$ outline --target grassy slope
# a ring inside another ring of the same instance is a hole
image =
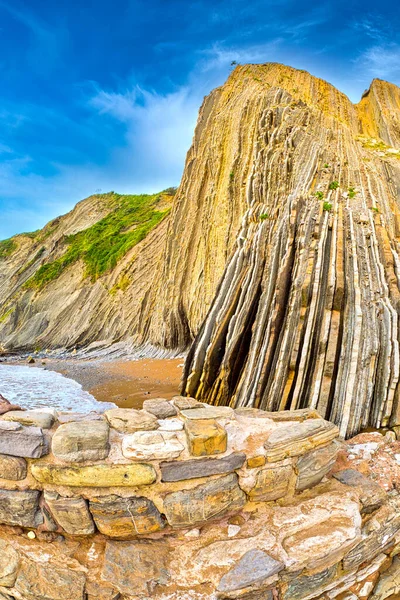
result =
[[[172,194],[169,190],[161,194],[145,195],[122,195],[114,193],[107,194],[110,198],[110,210],[109,214],[90,227],[73,235],[65,236],[61,243],[66,247],[63,255],[57,259],[43,264],[31,278],[26,282],[25,287],[41,290],[48,283],[58,278],[66,268],[79,260],[83,260],[85,264],[85,276],[90,278],[93,282],[100,276],[114,268],[119,260],[134,246],[146,237],[149,232],[169,213],[170,208],[159,209],[160,200],[171,199]],[[18,247],[13,238],[0,242],[0,259],[10,255]]]

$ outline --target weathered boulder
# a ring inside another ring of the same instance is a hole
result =
[[[366,513],[372,512],[381,506],[385,502],[387,494],[383,488],[377,483],[356,470],[352,469],[345,469],[334,474],[333,477],[342,483],[351,487],[360,488],[362,492],[360,496],[360,500]]]
[[[43,518],[39,510],[39,502],[40,492],[31,490],[24,491],[16,490],[0,490],[0,523],[25,527],[35,528],[43,522]]]
[[[176,416],[177,412],[176,408],[169,402],[165,399],[161,398],[157,398],[155,399],[148,399],[143,402],[143,409],[149,413],[153,414],[158,419],[165,419],[169,417]]]
[[[24,600],[84,600],[85,577],[84,571],[68,566],[62,566],[50,560],[30,560],[23,557],[15,585],[15,588]]]
[[[67,533],[71,535],[89,535],[94,533],[95,529],[91,515],[88,509],[87,501],[82,498],[65,498],[60,496],[55,492],[44,492],[44,499],[50,511],[52,516],[58,524]]]
[[[166,525],[164,520],[152,501],[144,497],[139,497],[135,496],[124,498],[113,495],[102,497],[90,501],[90,510],[93,516],[95,522],[100,532],[112,538],[128,538],[143,534],[149,534],[160,530]]]
[[[260,550],[255,549],[247,551],[235,566],[223,576],[217,588],[219,592],[232,592],[249,587],[255,584],[259,584],[280,572],[284,567],[283,563],[276,560],[266,553]]]
[[[90,421],[88,422],[72,422],[61,425],[56,431],[52,440],[52,450],[55,457],[66,462],[78,463],[88,461],[96,461],[104,459],[108,456],[110,447],[108,442],[109,432],[109,427],[107,423],[102,421]]]
[[[284,497],[287,493],[290,481],[293,474],[293,467],[290,465],[282,465],[278,464],[274,466],[270,465],[260,470],[257,474],[254,487],[249,492],[249,498],[254,501],[272,501]]]
[[[322,419],[308,419],[299,423],[290,423],[286,426],[280,426],[270,434],[265,444],[266,454],[268,462],[274,462],[288,457],[299,456],[319,446],[328,444],[340,435],[338,429],[334,424]]]
[[[170,419],[160,419],[158,420],[159,426],[159,430],[162,431],[179,431],[183,430],[184,426],[183,422],[181,420],[173,418],[168,418]]]
[[[6,421],[18,422],[26,426],[33,426],[42,428],[46,429],[50,429],[54,422],[54,416],[47,412],[32,410],[20,411],[22,410],[16,410],[14,411],[10,411],[3,415],[2,419]]]
[[[172,482],[185,480],[204,477],[213,475],[230,473],[242,467],[246,459],[246,454],[237,452],[221,458],[207,458],[195,460],[178,461],[170,462],[162,462],[160,465],[162,476],[162,481],[167,482]]]
[[[20,423],[0,421],[0,453],[6,454],[12,456],[31,458],[39,458],[49,453],[49,440],[46,434],[44,434],[40,428],[34,427],[23,427]]]
[[[139,463],[126,465],[114,464],[103,464],[88,466],[65,467],[51,464],[32,464],[31,469],[32,474],[37,481],[56,485],[65,485],[75,487],[102,487],[133,486],[148,485],[152,483],[156,480],[156,473],[153,467],[150,465]]]
[[[8,543],[0,538],[0,586],[9,587],[13,586],[15,582],[20,561],[19,556],[15,549]]]
[[[0,454],[0,479],[14,480],[15,481],[25,479],[27,474],[27,464],[25,458],[11,456]]]
[[[217,419],[221,418],[226,419],[231,419],[235,417],[235,413],[230,407],[224,406],[203,406],[201,407],[181,410],[181,414],[187,419]]]
[[[240,510],[244,505],[246,501],[246,497],[244,493],[240,488],[238,484],[238,479],[236,474],[231,474],[200,485],[192,489],[169,493],[164,499],[164,511],[168,521],[173,527],[181,527],[190,526],[202,523],[210,519],[222,516],[227,513]]]
[[[158,429],[159,425],[156,417],[153,415],[142,410],[128,409],[117,408],[108,410],[104,414],[112,428],[124,433],[131,433],[142,430],[153,430]]]
[[[127,458],[139,460],[161,460],[177,458],[181,454],[184,449],[183,445],[178,439],[174,432],[163,432],[157,431],[139,431],[132,434],[124,436],[122,443],[122,453]]]
[[[339,447],[338,442],[334,442],[322,448],[318,448],[300,457],[297,462],[296,469],[298,472],[298,477],[296,485],[296,490],[301,491],[314,486],[326,475],[327,475],[334,465]]]
[[[202,419],[197,420],[189,420],[185,422],[185,429],[190,453],[194,456],[204,456],[223,453],[227,450],[227,434],[224,428],[214,420]]]
[[[166,585],[170,578],[167,565],[169,549],[167,544],[153,541],[149,542],[141,540],[129,542],[107,542],[103,569],[101,575],[102,580],[110,583],[122,593],[131,596],[133,591],[136,597],[148,599],[157,585]]]

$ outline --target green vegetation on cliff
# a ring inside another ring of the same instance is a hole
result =
[[[168,214],[170,207],[160,210],[159,206],[162,194],[146,195],[123,195],[112,193],[109,195],[112,209],[109,214],[89,228],[64,238],[64,244],[68,247],[65,253],[59,258],[40,267],[33,277],[31,277],[25,285],[30,288],[41,289],[48,283],[58,278],[67,267],[79,260],[83,260],[85,264],[85,276],[90,278],[92,282],[105,273],[113,269],[117,263],[131,248],[144,239],[149,232]]]
[[[14,239],[10,238],[2,241],[0,241],[0,259],[5,258],[12,254],[16,249],[17,248],[17,244]]]

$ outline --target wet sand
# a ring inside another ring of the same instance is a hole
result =
[[[85,390],[90,392],[98,401],[113,402],[118,406],[124,408],[141,408],[145,399],[160,397],[169,399],[178,394],[184,359],[144,359],[133,361],[99,361],[95,360],[89,361],[73,360],[46,360],[45,368],[56,371],[79,382]]]

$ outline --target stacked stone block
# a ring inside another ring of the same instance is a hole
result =
[[[377,484],[349,468],[328,478],[340,446],[337,427],[310,410],[278,413],[204,405],[190,398],[177,397],[170,402],[163,399],[145,401],[144,410],[112,409],[101,415],[56,414],[52,411],[14,411],[1,416],[0,430],[0,598],[35,600],[95,600],[154,598],[194,598],[228,598],[300,600],[307,598],[333,599],[366,579],[374,580],[370,596],[376,600],[385,597],[374,594],[374,586],[389,587],[376,578],[383,569],[391,569],[400,546],[400,496],[387,494]],[[49,549],[49,559],[43,563],[40,558]]]

